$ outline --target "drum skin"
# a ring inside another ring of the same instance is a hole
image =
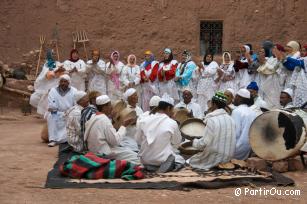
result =
[[[266,160],[274,161],[284,159],[299,153],[300,148],[302,147],[305,142],[306,134],[306,125],[303,120],[301,116],[300,116],[294,112],[292,113],[286,110],[271,110],[273,111],[268,111],[258,116],[253,122],[250,128],[249,133],[249,139],[250,145],[252,149],[257,156]]]
[[[175,108],[174,111],[173,119],[177,121],[180,125],[181,124],[186,120],[190,118],[191,118],[190,113],[186,108]]]
[[[204,122],[200,119],[195,118],[191,118],[186,120],[180,125],[180,129],[181,135],[185,138],[189,140],[198,139],[202,137],[204,132],[205,126]],[[193,129],[193,126],[197,124],[199,124],[203,126],[202,130],[203,129],[202,133],[199,133],[199,136],[195,131],[195,129]],[[190,129],[186,132],[182,130],[186,127],[192,127],[187,129]]]
[[[115,123],[113,124],[114,128],[118,130],[125,120],[132,118],[136,121],[137,119],[136,111],[134,109],[127,107],[125,108],[114,118],[113,119]]]

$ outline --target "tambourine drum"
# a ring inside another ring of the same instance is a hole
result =
[[[186,142],[182,143],[179,147],[179,149],[182,154],[189,155],[193,155],[198,153],[202,151],[200,150],[198,150],[191,146],[190,147],[190,142]]]
[[[178,123],[179,121],[179,124],[183,123],[184,121],[191,118],[190,112],[185,108],[176,108],[174,109],[174,113],[173,117],[175,121],[176,120]]]
[[[113,125],[115,129],[119,129],[119,128],[123,123],[124,121],[128,119],[133,118],[136,120],[137,119],[137,115],[135,110],[128,107],[124,108],[113,120],[114,120],[114,125]]]
[[[112,103],[113,112],[115,116],[121,112],[121,111],[127,107],[127,104],[122,100],[117,100],[113,102]]]
[[[183,137],[190,140],[203,137],[205,126],[204,122],[200,119],[194,118],[190,118],[192,119],[185,120],[180,126],[180,131]]]
[[[253,122],[250,128],[249,133],[249,141],[252,149],[256,155],[263,159],[268,160],[274,161],[284,159],[299,153],[300,148],[304,145],[306,135],[307,113],[301,110],[297,110],[292,112],[287,110],[271,110],[273,111],[268,111],[258,116]]]

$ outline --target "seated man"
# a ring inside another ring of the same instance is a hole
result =
[[[269,109],[268,105],[258,94],[259,88],[256,82],[252,81],[247,87],[247,89],[250,93],[251,98],[253,99],[254,103],[250,108],[256,112],[258,116],[259,115],[263,112],[262,111],[261,108],[268,109]]]
[[[60,143],[64,143],[67,141],[66,124],[66,120],[64,116],[64,112],[70,108],[75,105],[74,95],[77,90],[73,87],[70,86],[70,78],[67,74],[63,74],[65,75],[60,76],[60,80],[58,86],[51,89],[48,95],[48,109],[47,120],[48,128],[49,142],[48,146],[53,147]]]
[[[121,146],[125,148],[127,148],[133,151],[138,152],[139,150],[135,137],[136,131],[136,125],[134,124],[131,125],[127,127],[126,135],[123,139],[120,145]],[[143,110],[137,105],[138,101],[138,94],[135,88],[129,88],[124,94],[123,96],[125,101],[126,101],[128,107],[136,111],[136,113],[137,117],[138,117],[142,116],[143,112]]]
[[[250,93],[247,89],[240,89],[237,93],[234,100],[234,105],[238,106],[237,107],[237,108],[233,110],[232,115],[231,115],[235,122],[236,130],[236,145],[234,158],[236,159],[243,160],[247,159],[249,156],[251,148],[249,142],[249,130],[252,123],[256,117],[256,113],[249,107],[248,106],[252,104],[252,101]]]
[[[139,115],[138,120],[151,114],[154,114],[157,107],[161,99],[159,96],[154,96],[150,99],[149,104],[150,110],[145,112],[140,116]]]
[[[280,105],[285,109],[289,108],[293,108],[294,106],[292,102],[293,92],[293,90],[289,88],[287,88],[281,92],[280,97]]]
[[[192,91],[186,88],[186,89],[183,90],[183,101],[182,101],[175,106],[175,108],[185,108],[194,115],[193,116],[193,117],[201,119],[203,118],[204,114],[202,113],[200,105],[192,101],[193,95],[192,96]]]
[[[126,126],[130,125],[135,120],[129,119],[125,120],[123,124],[117,132],[109,118],[112,112],[112,107],[110,99],[107,95],[104,95],[97,97],[96,102],[98,112],[94,115],[91,118],[86,124],[86,128],[84,136],[84,139],[87,144],[88,150],[94,153],[99,154],[104,154],[108,159],[126,160],[136,164],[140,164],[137,154],[129,149],[118,146],[123,138],[126,134]]]
[[[67,119],[66,126],[67,136],[67,140],[70,146],[77,152],[83,152],[84,148],[84,141],[82,136],[81,138],[81,127],[80,123],[81,113],[82,110],[89,105],[89,98],[87,94],[85,92],[81,91],[77,91],[75,95],[75,100],[77,104],[71,108],[67,111],[66,111],[65,115]]]
[[[235,128],[235,124],[233,120],[225,110],[227,99],[225,95],[221,92],[217,92],[212,99],[212,112],[206,115],[204,121],[206,125],[203,136],[202,138],[191,141],[193,147],[199,150],[202,150],[202,152],[196,154],[191,157],[188,162],[193,168],[204,169],[209,169],[216,166],[220,163],[224,163],[230,161],[233,157],[235,150],[236,141]]]
[[[145,167],[148,170],[163,172],[170,171],[179,166],[182,166],[185,162],[183,158],[175,152],[177,148],[182,140],[181,134],[179,130],[178,126],[175,120],[171,119],[173,114],[174,100],[166,94],[164,94],[157,108],[157,112],[141,119],[138,126],[136,136],[137,142],[141,145],[139,154],[141,162]],[[176,162],[178,165],[176,167]]]

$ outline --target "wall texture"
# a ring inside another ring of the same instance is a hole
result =
[[[58,30],[61,60],[68,57],[69,51],[72,47],[72,32],[76,30],[85,29],[90,40],[88,48],[96,47],[101,48],[104,58],[108,57],[111,50],[118,49],[125,58],[130,52],[142,57],[143,50],[152,49],[159,59],[163,47],[172,47],[176,55],[184,49],[191,49],[194,55],[199,55],[199,24],[201,20],[223,20],[224,25],[223,38],[223,50],[232,50],[240,43],[252,43],[255,47],[259,46],[261,41],[265,39],[271,39],[275,42],[285,43],[289,40],[297,40],[303,43],[307,43],[306,35],[307,31],[307,18],[306,14],[307,0],[181,0],[71,0],[0,0],[0,60],[7,62],[15,60],[21,60],[22,54],[39,47],[39,35],[44,33],[50,41],[55,24],[58,23]]]

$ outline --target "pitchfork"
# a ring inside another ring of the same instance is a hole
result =
[[[74,48],[76,47],[76,42],[81,43],[83,43],[84,50],[86,58],[88,61],[88,57],[86,47],[86,42],[90,42],[89,41],[87,34],[85,30],[81,31],[73,32],[73,36]]]
[[[40,48],[38,61],[36,69],[35,78],[37,77],[39,67],[41,58],[42,50],[44,44],[46,39],[44,35],[42,35],[39,37],[40,43]]]

